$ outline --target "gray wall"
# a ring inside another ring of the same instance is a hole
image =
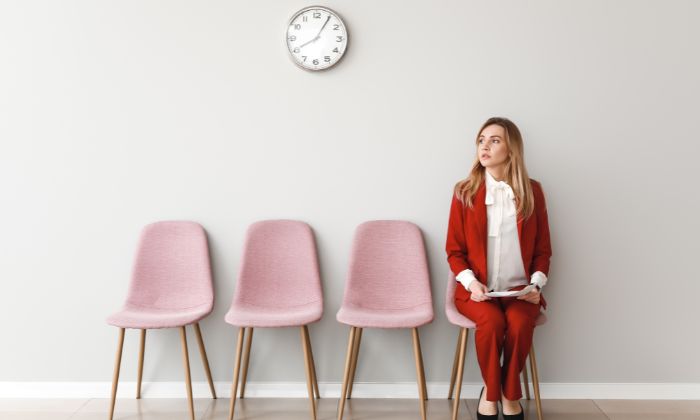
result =
[[[341,377],[348,329],[334,321],[343,289],[353,229],[368,219],[406,219],[422,227],[430,259],[436,319],[421,331],[428,382],[448,381],[457,330],[446,322],[443,309],[447,267],[443,250],[452,185],[466,174],[474,156],[473,138],[480,124],[493,114],[511,117],[523,130],[529,174],[542,182],[548,201],[554,253],[546,294],[550,322],[535,333],[541,382],[698,382],[697,346],[698,294],[696,244],[700,206],[695,179],[700,62],[697,51],[699,4],[691,1],[551,1],[520,2],[412,1],[327,1],[345,18],[352,39],[346,58],[333,70],[316,74],[301,71],[289,60],[283,40],[287,19],[309,2],[34,1],[0,2],[0,316],[4,327],[0,358],[0,381],[110,381],[118,329],[106,325],[103,318],[118,309],[125,295],[139,228],[158,219],[192,219],[209,231],[217,294],[214,312],[202,324],[215,380],[230,381],[236,330],[223,322],[234,289],[244,231],[253,220],[291,217],[309,222],[317,236],[326,302],[324,319],[310,327],[320,381],[337,382]],[[409,382],[415,379],[409,331],[367,330],[357,381]],[[302,381],[304,371],[297,329],[257,331],[249,381]],[[155,331],[149,337],[145,377],[158,382],[183,379],[177,331]],[[135,380],[137,333],[127,334],[122,379]],[[465,381],[480,380],[471,342]],[[193,377],[203,379],[197,352],[192,348]]]

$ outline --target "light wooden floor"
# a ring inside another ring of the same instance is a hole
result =
[[[543,400],[544,420],[622,420],[633,419],[656,420],[700,420],[700,400],[673,401],[669,400],[556,400]],[[109,399],[54,399],[48,400],[0,399],[0,420],[107,420]],[[309,420],[309,404],[307,399],[272,399],[252,398],[237,401],[235,419],[242,420]],[[418,401],[414,399],[352,399],[347,402],[344,418],[348,420],[420,420]],[[186,399],[149,399],[117,399],[114,420],[189,420],[188,408]],[[195,399],[196,420],[228,420],[229,399],[222,398],[217,400],[205,399]],[[435,399],[427,402],[429,420],[447,420],[451,418],[451,402],[444,399]],[[336,418],[337,399],[330,398],[318,400],[318,420],[332,420]],[[460,420],[476,419],[476,400],[462,400],[460,410]],[[534,402],[523,400],[527,419],[537,419]]]

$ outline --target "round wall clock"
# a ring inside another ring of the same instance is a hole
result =
[[[328,69],[340,61],[346,51],[348,40],[348,35],[345,25],[337,13],[330,9],[320,6],[310,6],[299,11],[290,19],[286,34],[286,41],[292,60],[299,66],[307,70],[315,71]]]

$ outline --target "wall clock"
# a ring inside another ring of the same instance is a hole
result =
[[[310,6],[295,13],[289,22],[286,34],[286,43],[292,59],[296,64],[306,70],[315,71],[328,69],[339,62],[345,53],[348,42],[348,34],[345,26],[339,15],[331,9],[320,6]]]

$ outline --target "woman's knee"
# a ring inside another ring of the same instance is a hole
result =
[[[527,332],[534,330],[535,326],[535,320],[531,317],[524,314],[514,313],[510,313],[506,315],[506,319],[507,329],[512,331]]]
[[[505,318],[503,314],[499,312],[493,312],[491,313],[485,314],[478,320],[477,325],[477,329],[483,331],[494,332],[502,335],[506,327],[506,322]]]

